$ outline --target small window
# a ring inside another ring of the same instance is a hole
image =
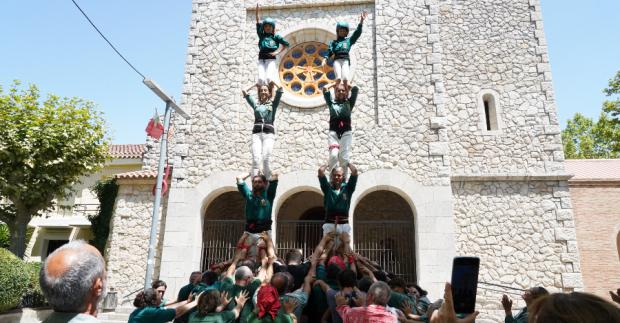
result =
[[[496,102],[497,95],[488,91],[484,91],[481,96],[481,116],[484,120],[481,120],[481,129],[488,131],[495,131],[500,130],[498,114],[499,114],[497,100]]]

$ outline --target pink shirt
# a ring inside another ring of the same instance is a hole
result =
[[[387,310],[387,307],[373,304],[366,307],[358,307],[352,308],[346,305],[337,306],[337,310],[343,320],[344,323],[397,323],[398,321],[397,316]]]

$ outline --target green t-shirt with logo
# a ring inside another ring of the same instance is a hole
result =
[[[176,314],[176,309],[167,309],[158,307],[146,306],[148,307],[138,308],[131,313],[128,320],[128,323],[163,323],[171,321],[175,318]]]

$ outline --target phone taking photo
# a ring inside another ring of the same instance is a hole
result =
[[[452,288],[453,300],[455,312],[461,314],[466,314],[473,313],[475,309],[476,298],[478,279],[480,260],[478,257],[455,257],[453,260],[451,284]]]

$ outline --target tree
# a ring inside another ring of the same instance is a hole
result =
[[[619,158],[620,154],[620,124],[612,121],[605,112],[602,112],[598,120],[595,122],[579,113],[576,113],[573,118],[567,121],[567,126],[562,132],[562,140],[564,144],[564,149],[565,157],[571,159]]]
[[[615,100],[606,100],[603,104],[603,111],[610,114],[612,118],[612,123],[620,123],[620,70],[616,73],[615,77],[609,80],[608,87],[602,91],[609,97],[616,95],[617,96]]]
[[[53,206],[55,198],[62,198],[71,193],[71,186],[79,180],[80,176],[93,172],[102,167],[107,157],[108,140],[102,115],[94,110],[94,103],[78,98],[62,98],[50,94],[44,101],[40,100],[39,90],[34,84],[25,89],[20,89],[20,84],[17,80],[6,95],[0,86],[0,204],[0,220],[7,224],[11,232],[10,250],[19,257],[23,257],[25,246],[24,240],[28,223],[32,217]]]

